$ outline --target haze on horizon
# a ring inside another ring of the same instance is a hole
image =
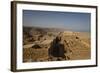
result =
[[[23,10],[23,26],[34,27],[34,26],[37,27],[52,28],[62,28],[73,31],[84,32],[90,32],[91,26],[91,14],[89,13],[84,13],[70,12],[62,12],[48,11],[43,11],[29,10]]]

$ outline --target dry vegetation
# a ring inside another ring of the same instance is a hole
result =
[[[90,59],[91,57],[91,50],[90,43],[91,45],[90,40],[90,35],[89,33],[77,32],[66,31],[61,29],[47,28],[27,27],[23,27],[23,62],[34,62],[45,61],[49,61],[66,60],[75,60]]]

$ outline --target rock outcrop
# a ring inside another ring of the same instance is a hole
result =
[[[62,60],[71,59],[69,57],[64,54],[68,53],[69,50],[68,45],[66,41],[65,39],[64,41],[64,37],[65,37],[63,33],[64,32],[60,32],[58,36],[55,38],[51,44],[49,49],[48,52],[50,60],[55,60],[53,59],[58,60]]]

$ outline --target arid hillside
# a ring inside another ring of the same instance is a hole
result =
[[[32,27],[23,27],[23,62],[32,62],[49,61],[54,61],[71,60],[77,60],[90,59],[91,57],[91,51],[90,34],[85,32],[77,32],[67,31],[63,29],[49,28]]]

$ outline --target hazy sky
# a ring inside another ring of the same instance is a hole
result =
[[[46,27],[53,28],[51,27],[56,28],[63,28],[74,31],[78,31],[89,32],[90,30],[90,28],[91,24],[90,26],[91,22],[90,24],[91,20],[90,22],[91,14],[89,13],[83,13],[69,12],[60,12],[46,11],[42,11],[28,10],[23,10],[23,25],[26,26],[33,26]]]

